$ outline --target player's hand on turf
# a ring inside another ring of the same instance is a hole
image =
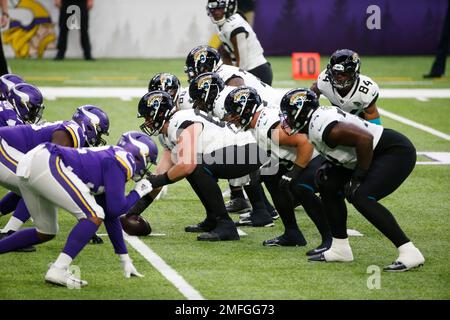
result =
[[[124,271],[124,275],[126,278],[130,278],[132,276],[140,277],[144,277],[143,275],[138,272],[133,264],[131,259],[128,254],[121,254],[120,257],[121,263]]]

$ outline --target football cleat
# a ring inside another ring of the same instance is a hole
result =
[[[418,263],[413,265],[407,266],[403,263],[399,261],[396,261],[391,264],[383,268],[383,271],[390,272],[404,272],[412,269],[421,267],[425,263]]]
[[[88,282],[77,278],[66,268],[62,268],[56,267],[53,263],[45,275],[45,281],[49,283],[61,286],[65,286],[69,288],[79,288],[87,285]]]
[[[250,217],[251,213],[251,211],[249,212],[247,212],[240,215],[239,217],[241,220],[248,219]],[[272,220],[276,220],[280,217],[277,211],[275,210],[274,210],[269,214],[271,214]]]
[[[239,237],[238,231],[232,220],[219,220],[216,228],[215,228],[209,232],[203,233],[198,236],[196,240],[203,241],[227,241],[240,240],[240,235]]]
[[[284,234],[275,238],[263,241],[263,245],[266,246],[305,246],[307,243],[302,234],[298,235],[300,236],[293,237],[289,237]]]
[[[331,248],[318,254],[313,255],[308,257],[308,261],[315,262],[349,262],[353,261],[353,256],[352,251],[350,247],[346,248],[348,249],[340,250],[338,253],[338,250]]]
[[[319,246],[313,249],[306,252],[307,257],[308,256],[311,256],[319,254],[330,249],[331,245],[331,239],[330,241],[320,244]]]
[[[102,238],[100,238],[96,233],[91,239],[91,243],[94,244],[103,244],[104,242]]]
[[[236,226],[240,226],[261,227],[270,227],[274,226],[274,224],[271,216],[268,211],[264,209],[265,210],[257,210],[252,211],[248,218],[242,219],[236,222],[235,223]]]
[[[202,232],[208,232],[214,229],[214,226],[211,226],[211,224],[204,221],[194,225],[190,225],[186,227],[185,228],[185,232],[197,233]]]
[[[252,209],[249,201],[243,198],[234,198],[232,199],[231,199],[225,204],[227,212],[229,213],[242,214],[242,213],[250,211]]]

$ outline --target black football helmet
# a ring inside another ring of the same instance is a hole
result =
[[[194,102],[194,108],[202,110],[206,112],[213,112],[214,102],[218,95],[224,88],[225,84],[221,77],[216,73],[211,72],[207,72],[199,75],[190,83],[189,90],[189,95]]]
[[[234,89],[229,93],[225,99],[224,105],[225,109],[225,114],[224,119],[229,122],[233,123],[237,127],[245,130],[253,119],[254,115],[258,108],[262,104],[262,100],[256,90],[253,88],[245,86],[241,86]]]
[[[209,46],[205,45],[201,45],[196,47],[191,50],[187,56],[184,70],[188,78],[188,82],[190,82],[197,76],[203,73],[208,72],[215,72],[216,70],[222,63],[220,56],[217,50]]]
[[[157,73],[149,82],[148,89],[149,93],[151,91],[160,90],[168,92],[171,96],[174,103],[176,104],[181,88],[181,84],[178,78],[174,75],[170,73]]]
[[[149,135],[155,135],[159,134],[162,128],[166,121],[170,118],[172,109],[174,108],[172,97],[166,92],[161,90],[157,90],[146,93],[139,102],[138,107],[138,118],[142,117],[145,118],[145,122],[139,128],[144,132]]]
[[[285,94],[282,99],[280,105],[283,120],[282,125],[283,130],[288,134],[291,135],[295,134],[299,132],[303,133],[307,133],[308,129],[308,125],[313,112],[319,107],[319,102],[316,94],[311,90],[304,88],[297,89],[292,89]]]
[[[352,86],[359,77],[360,71],[360,60],[359,55],[355,52],[351,50],[347,49],[340,49],[333,53],[327,66],[326,74],[327,74],[333,87],[337,89],[342,89],[347,88]],[[343,81],[338,81],[336,77],[339,74],[346,74],[349,76],[347,80]]]
[[[238,7],[237,0],[208,0],[208,2],[206,8],[208,16],[209,16],[214,24],[223,25],[223,24],[226,20],[227,19],[237,12]],[[216,9],[224,9],[224,16],[220,20],[216,20],[213,18],[213,14],[212,12]]]

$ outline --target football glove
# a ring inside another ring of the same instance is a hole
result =
[[[126,278],[130,278],[132,276],[141,277],[145,277],[137,271],[132,262],[132,260],[129,256],[128,254],[120,254],[119,256],[124,271],[124,275]]]
[[[367,170],[361,169],[362,168],[357,168],[353,173],[352,177],[344,186],[344,194],[347,199],[350,203],[353,203],[356,193],[362,182],[367,174]]]
[[[141,198],[152,191],[153,189],[152,184],[146,179],[142,179],[135,183],[134,191],[135,191],[139,194],[140,198]]]
[[[282,188],[288,188],[292,181],[293,181],[297,180],[304,168],[300,167],[300,166],[294,163],[293,169],[287,172],[288,173],[283,174],[279,183],[279,187]]]

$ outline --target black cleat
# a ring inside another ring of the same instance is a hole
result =
[[[423,263],[418,264],[410,267],[408,267],[401,262],[400,261],[396,261],[391,264],[383,268],[383,271],[390,272],[403,272],[416,268],[423,266]]]
[[[214,229],[214,226],[209,225],[209,224],[204,221],[201,222],[195,225],[190,225],[186,227],[185,228],[185,232],[197,233],[204,232],[208,232]]]
[[[270,213],[273,220],[276,220],[280,217],[277,211],[278,210],[274,210]]]
[[[308,261],[311,262],[326,262],[326,259],[324,255],[324,252],[322,252],[317,254],[316,254],[308,257]]]
[[[279,236],[275,238],[263,241],[263,245],[266,246],[305,246],[307,243],[303,236],[302,235],[294,238],[295,237],[289,237],[283,234],[283,235]]]
[[[14,233],[14,231],[10,230],[7,232],[0,232],[0,240]]]
[[[244,219],[240,219],[239,221],[235,222],[235,225],[239,227],[242,227],[246,226],[251,227],[273,227],[274,225],[273,221],[271,219],[266,221],[252,221],[252,217],[250,214],[250,216]]]
[[[241,214],[249,211],[252,209],[250,204],[249,201],[243,198],[233,198],[228,201],[225,205],[227,212],[230,213]]]
[[[91,242],[93,244],[103,244],[104,242],[102,238],[100,238],[96,233],[91,239],[90,243]]]
[[[332,240],[328,241],[319,245],[319,246],[313,249],[306,252],[306,255],[309,256],[313,256],[321,253],[327,250],[331,247],[331,241]]]
[[[232,220],[218,220],[217,227],[210,231],[202,234],[198,235],[197,240],[202,241],[227,241],[240,240],[240,237],[238,233],[237,229]]]

